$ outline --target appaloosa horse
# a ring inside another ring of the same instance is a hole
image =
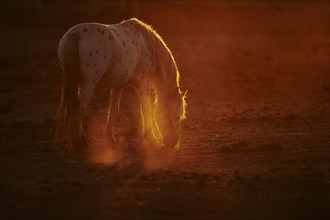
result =
[[[69,139],[74,147],[86,145],[82,124],[82,120],[88,104],[93,96],[95,88],[102,77],[105,76],[110,80],[108,85],[111,90],[110,102],[105,132],[106,140],[111,143],[115,143],[114,132],[114,123],[119,110],[120,99],[123,88],[129,85],[134,86],[139,94],[144,124],[144,138],[147,144],[154,144],[161,143],[171,147],[177,146],[181,135],[181,122],[185,117],[186,104],[185,99],[186,92],[181,92],[179,84],[180,75],[175,61],[170,50],[162,39],[152,27],[133,17],[118,24],[83,23],[74,26],[65,33],[58,46],[58,56],[62,72],[62,90],[60,103],[57,115],[58,125],[56,135],[57,141],[63,137]],[[156,120],[155,114],[161,115]],[[156,136],[157,131],[160,135]]]

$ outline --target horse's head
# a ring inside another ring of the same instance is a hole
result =
[[[162,120],[158,121],[160,131],[162,134],[165,145],[169,147],[176,147],[179,142],[181,134],[181,123],[186,117],[186,107],[187,105],[185,99],[187,91],[183,92],[180,91],[179,87],[176,87],[172,93],[166,98],[166,102],[159,106],[163,109],[159,109],[162,113],[161,119]]]

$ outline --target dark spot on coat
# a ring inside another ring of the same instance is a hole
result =
[[[96,72],[95,70],[95,74],[98,74],[99,73],[98,69]]]
[[[100,28],[97,28],[97,31],[100,32]]]
[[[86,28],[84,28],[83,31],[86,32],[89,30]]]
[[[106,56],[104,56],[104,61],[106,58]]]
[[[91,53],[90,51],[89,56],[92,56],[92,52]]]
[[[113,40],[115,39],[111,36],[110,35],[108,39],[111,40],[115,41]]]
[[[123,42],[123,46],[125,46],[125,42]]]
[[[103,41],[99,40],[99,44],[100,43]]]
[[[98,54],[99,51],[97,49],[95,53]]]
[[[88,67],[91,65],[88,63],[85,65]]]
[[[104,31],[101,31],[101,35],[104,35]]]

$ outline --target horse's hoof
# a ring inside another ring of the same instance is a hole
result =
[[[74,149],[80,150],[85,149],[87,148],[87,144],[85,140],[79,140],[81,141],[77,141],[73,142],[73,145]]]
[[[159,148],[162,146],[157,139],[145,139],[144,142],[144,144],[146,147]]]
[[[113,137],[106,136],[105,139],[105,144],[106,144],[112,147],[117,147],[116,141],[114,137],[112,136]]]

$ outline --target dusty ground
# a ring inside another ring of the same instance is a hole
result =
[[[330,3],[326,1],[278,2],[247,1],[193,2],[139,2],[133,7],[131,3],[91,1],[84,3],[27,3],[1,2],[1,23],[0,134],[0,219],[283,219],[328,219],[330,214]],[[89,135],[97,140],[90,142],[90,150],[83,155],[71,152],[64,148],[55,148],[52,142],[53,121],[60,92],[60,74],[56,54],[57,43],[64,32],[71,26],[79,22],[96,21],[107,23],[115,23],[132,16],[136,16],[153,25],[171,48],[180,68],[182,88],[189,90],[188,100],[188,118],[183,125],[181,150],[174,154],[152,153],[142,147],[139,136],[141,120],[138,113],[138,104],[133,90],[128,89],[124,96],[117,125],[117,135],[121,148],[116,152],[110,149],[98,148],[105,120],[109,94],[106,85],[99,85],[85,124]]]

